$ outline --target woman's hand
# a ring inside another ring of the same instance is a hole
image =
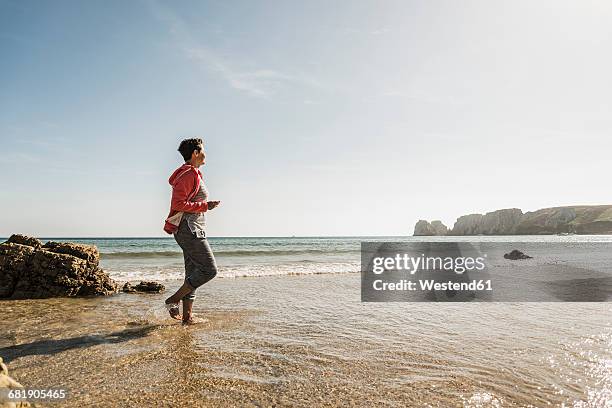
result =
[[[220,201],[209,201],[207,202],[208,208],[208,210],[211,210],[217,207],[220,203]]]

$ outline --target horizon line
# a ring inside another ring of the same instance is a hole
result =
[[[303,235],[281,236],[252,236],[247,235],[243,236],[208,236],[205,238],[347,238],[370,237],[411,237],[414,235]],[[33,237],[40,240],[59,239],[159,239],[172,238],[172,236],[79,236],[58,236],[54,237]],[[0,237],[0,239],[7,240],[11,237]]]

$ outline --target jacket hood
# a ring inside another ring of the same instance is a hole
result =
[[[195,171],[193,172],[199,173],[199,170],[190,164],[186,163],[185,163],[174,171],[168,180],[170,185],[174,185],[179,179],[185,175],[190,171]]]

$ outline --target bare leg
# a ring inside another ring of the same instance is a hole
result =
[[[195,289],[186,281],[185,281],[181,287],[171,296],[167,298],[165,303],[179,303],[182,298],[189,293]]]
[[[178,304],[183,297],[187,294],[194,290],[194,289],[189,283],[185,281],[181,287],[171,296],[165,300],[165,304]],[[170,316],[175,319],[181,319],[180,312],[179,314],[178,308],[170,309]]]
[[[183,322],[188,322],[192,320],[192,316],[193,300],[183,299],[183,319],[182,317]]]

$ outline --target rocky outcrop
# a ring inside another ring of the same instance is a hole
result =
[[[482,214],[472,214],[459,217],[455,223],[450,235],[476,235],[480,234],[480,227],[483,216]]]
[[[72,255],[78,258],[83,259],[91,263],[95,263],[97,265],[99,261],[99,253],[96,246],[91,245],[87,245],[71,243],[56,242],[50,241],[41,247],[55,253],[62,254]]]
[[[516,260],[531,259],[532,257],[527,255],[520,251],[515,249],[516,250],[513,250],[509,253],[504,254],[504,258],[510,260]]]
[[[16,402],[7,400],[3,400],[2,397],[6,397],[7,390],[16,389],[23,389],[24,387],[19,383],[9,376],[8,369],[4,363],[2,358],[0,356],[0,408],[21,408],[30,407],[30,404],[26,402]]]
[[[14,234],[8,241],[0,245],[0,298],[22,299],[27,298],[43,298],[61,296],[75,296],[108,295],[117,292],[117,285],[104,271],[99,268],[99,253],[95,246],[72,243],[49,242],[44,245],[37,239]]]
[[[122,291],[126,293],[161,293],[165,291],[165,286],[160,283],[152,281],[141,281],[140,283],[134,286],[130,282],[126,282],[122,287]]]
[[[432,221],[431,225],[434,231],[435,235],[440,236],[446,235],[449,233],[449,229],[440,221],[439,220],[435,220],[433,221]]]
[[[526,213],[517,227],[517,234],[555,234],[564,233],[587,234],[612,234],[612,206],[573,206],[571,207],[560,207],[548,208]]]
[[[425,220],[419,220],[416,224],[415,226],[413,235],[416,236],[431,236],[435,235],[433,228],[429,222]]]
[[[510,235],[515,234],[517,225],[520,221],[523,213],[520,209],[516,208],[504,209],[486,213],[483,218],[480,230],[480,234],[487,235]]]
[[[19,234],[13,234],[7,241],[8,243],[12,243],[19,244],[31,247],[38,249],[38,248],[42,247],[42,242],[36,238],[23,235]]]
[[[433,221],[430,223],[425,220],[419,220],[415,226],[414,232],[413,236],[442,236],[448,234],[449,230],[441,221],[437,220]]]
[[[487,214],[475,214],[459,217],[456,222],[450,234],[453,235],[511,235],[515,233],[518,224],[523,214],[521,210],[516,208],[504,209],[486,213]]]
[[[612,234],[612,206],[568,206],[547,208],[523,214],[521,210],[516,208],[498,210],[484,214],[472,214],[459,217],[448,235],[539,235],[569,233],[582,234]],[[425,234],[417,234],[417,225],[420,232],[432,231],[431,225],[422,219],[415,227],[415,235],[438,235],[433,233]]]

